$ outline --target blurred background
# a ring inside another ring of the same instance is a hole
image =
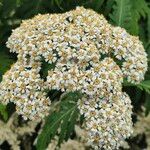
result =
[[[150,1],[148,0],[0,0],[0,81],[3,75],[17,59],[16,55],[10,53],[5,44],[7,40],[10,35],[12,30],[19,26],[22,20],[30,18],[38,14],[53,13],[62,13],[68,11],[77,7],[78,6],[83,6],[86,8],[90,8],[94,10],[100,14],[103,14],[108,21],[112,24],[116,26],[120,26],[124,28],[131,34],[139,37],[143,44],[148,54],[148,59],[150,62]],[[7,150],[11,149],[15,150],[19,149],[24,150],[36,149],[36,140],[41,130],[44,125],[44,121],[42,122],[27,122],[22,120],[21,117],[16,115],[14,108],[11,104],[7,106],[0,104],[0,150]],[[150,109],[150,64],[148,70],[145,76],[145,80],[141,84],[136,86],[134,85],[124,84],[124,89],[130,96],[132,103],[134,107],[133,109],[134,135],[124,143],[124,147],[119,149],[123,149],[140,150],[145,149],[150,150],[150,117],[149,113]],[[91,149],[81,140],[81,134],[85,133],[77,126],[75,126],[74,134],[68,142],[63,143],[59,149],[64,150],[78,150]],[[49,150],[54,150],[56,146],[57,136],[55,139],[47,143],[47,147],[49,143]],[[73,147],[73,145],[77,145],[77,147]]]

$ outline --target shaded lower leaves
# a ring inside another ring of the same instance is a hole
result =
[[[5,50],[0,50],[0,82],[2,78],[2,76],[6,71],[10,69],[11,65],[15,62],[15,58],[10,57],[10,54],[7,54]]]
[[[141,82],[138,84],[134,84],[130,83],[125,80],[124,79],[123,85],[126,86],[134,86],[142,90],[144,90],[148,93],[150,94],[150,80],[146,80]]]
[[[47,63],[49,62],[44,61],[44,60],[43,58],[41,70],[40,72],[41,78],[45,79],[45,81],[48,74],[48,71],[54,68],[55,68],[55,64],[54,63],[52,64]]]
[[[124,81],[123,85],[125,86],[129,86],[129,87],[133,86],[134,88],[134,86],[140,89],[140,90],[144,90],[146,92],[145,105],[146,110],[146,114],[147,116],[150,111],[150,80],[146,80],[141,82],[142,83],[136,84],[132,84],[128,82],[125,80]],[[138,93],[137,91],[136,96],[138,96],[139,92]],[[135,101],[137,99],[136,97]]]
[[[50,142],[55,136],[55,135],[59,135],[58,146],[64,141],[62,140],[67,140],[71,135],[73,133],[75,124],[78,118],[79,112],[77,106],[77,101],[81,96],[81,94],[77,92],[72,93],[72,92],[69,93],[64,95],[61,99],[60,106],[59,110],[54,112],[49,116],[46,119],[46,120],[45,124],[41,133],[38,137],[37,144],[36,146],[37,150],[42,150],[46,149],[46,148]],[[57,130],[59,129],[60,131]]]
[[[148,93],[150,94],[150,80],[147,80],[143,81],[139,84],[136,86],[142,90],[144,90]]]
[[[8,114],[6,106],[0,103],[0,116],[2,116],[3,120],[6,121],[7,121],[8,117]]]
[[[146,109],[145,114],[146,115],[148,115],[150,111],[150,94],[147,94],[146,92],[145,104],[146,105],[144,105]]]

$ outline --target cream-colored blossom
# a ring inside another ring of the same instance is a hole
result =
[[[124,93],[122,93],[122,83],[124,78],[129,82],[137,84],[144,79],[144,75],[147,69],[147,55],[141,43],[138,38],[129,34],[123,28],[111,26],[104,17],[104,16],[97,13],[92,10],[81,7],[77,7],[76,9],[62,14],[52,14],[38,15],[33,18],[26,20],[21,23],[20,27],[12,31],[12,35],[8,38],[7,47],[10,48],[10,52],[14,52],[18,54],[18,61],[13,65],[9,71],[4,74],[2,82],[0,86],[0,100],[4,103],[12,102],[16,104],[17,113],[22,115],[26,119],[31,119],[42,118],[47,115],[50,108],[50,101],[45,92],[52,89],[59,90],[63,92],[79,91],[83,93],[83,98],[79,100],[78,104],[81,115],[84,115],[85,119],[85,125],[89,135],[87,141],[96,149],[102,148],[105,149],[117,149],[125,138],[129,137],[132,132],[132,124],[131,117],[132,111],[129,97]],[[48,75],[43,80],[41,77],[42,66],[43,60],[54,67],[48,70]]]
[[[85,127],[88,132],[88,142],[93,148],[98,149],[104,148],[105,149],[118,149],[121,145],[125,138],[129,137],[132,133],[132,121],[131,117],[132,111],[131,101],[126,93],[123,93],[119,96],[118,94],[117,98],[113,99],[103,98],[99,99],[89,98],[84,98],[83,96],[82,104],[80,99],[79,104],[79,109],[81,113],[85,116]]]

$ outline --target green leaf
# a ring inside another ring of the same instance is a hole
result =
[[[146,94],[145,103],[145,109],[146,107],[145,115],[148,115],[150,111],[150,94]]]
[[[147,25],[148,37],[149,41],[148,41],[150,45],[150,8],[148,11],[148,21]]]
[[[124,79],[123,85],[126,86],[136,86],[138,88],[142,90],[144,90],[148,93],[150,94],[150,80],[146,80],[141,82],[142,83],[137,84],[133,84],[128,82],[125,80]]]
[[[62,10],[64,9],[61,7],[61,2],[62,4],[63,0],[54,0],[57,6]]]
[[[50,64],[47,62],[43,61],[42,64],[42,68],[40,72],[42,78],[46,79],[47,75],[48,75],[48,71],[55,68],[55,64],[53,63],[54,64]]]
[[[46,3],[46,6],[49,7],[49,5],[50,1],[49,3],[45,0],[32,0],[34,1],[28,0],[21,0],[20,6],[16,9],[17,16],[19,13],[19,17],[22,19],[27,19],[33,17],[33,16],[38,14],[39,13],[46,13],[45,7],[44,7],[43,3]]]
[[[100,11],[101,7],[104,2],[104,0],[93,0],[92,3],[92,8],[96,11]]]
[[[8,54],[4,51],[6,50],[0,50],[0,82],[2,78],[2,76],[10,67],[15,61],[16,60],[12,59],[9,55],[11,54]]]
[[[3,16],[1,17],[6,18],[12,16],[15,12],[15,10],[17,6],[17,0],[3,0],[2,3],[2,13],[1,11],[0,16]]]
[[[146,18],[146,14],[149,14],[149,10],[148,5],[145,0],[115,0],[115,5],[113,6],[113,10],[114,10],[112,14],[110,14],[110,17],[114,25],[120,26],[128,30],[131,34],[138,35],[139,33],[139,21],[141,18],[142,17]]]
[[[139,84],[136,86],[142,90],[144,90],[148,93],[150,94],[150,80],[147,80],[143,81]]]
[[[127,29],[128,27],[128,23],[131,19],[131,9],[130,0],[115,0],[115,5],[113,6],[113,10],[114,10],[112,14],[110,14],[110,17],[113,22],[113,24]]]
[[[59,146],[63,141],[68,139],[73,132],[74,130],[74,126],[78,117],[79,111],[78,113],[77,105],[77,101],[81,96],[81,94],[77,92],[71,93],[73,92],[70,92],[62,97],[60,105],[59,111],[54,112],[49,116],[46,119],[46,120],[45,124],[41,133],[38,137],[37,144],[36,146],[37,150],[42,150],[46,149],[46,148],[50,142],[54,137],[54,136],[58,134],[59,135],[59,139],[58,144]],[[58,132],[58,129],[60,129],[60,132]]]
[[[130,27],[130,32],[135,35],[138,35],[139,33],[139,21],[141,17],[144,17],[145,18],[148,13],[149,10],[148,5],[145,0],[132,0],[130,1],[131,5],[131,10],[132,18],[130,23],[131,29]]]
[[[140,17],[140,14],[143,18],[144,17],[146,16],[146,12],[147,14],[149,10],[147,2],[144,0],[133,0],[131,2],[133,10],[132,8],[132,10],[136,13],[134,15],[138,17]]]
[[[105,11],[102,13],[106,16],[109,15],[110,11],[111,13],[112,7],[112,6],[115,0],[107,0],[105,8]]]
[[[0,115],[3,117],[4,121],[7,121],[8,117],[8,113],[5,105],[4,105],[0,103]]]

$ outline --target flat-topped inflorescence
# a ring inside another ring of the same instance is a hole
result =
[[[83,98],[79,100],[78,105],[81,115],[84,115],[85,119],[85,127],[88,132],[88,142],[96,149],[102,148],[105,149],[117,149],[125,138],[129,137],[132,132],[132,122],[131,120],[132,108],[130,100],[127,94],[122,92],[122,87],[123,79],[125,79],[129,82],[137,84],[144,79],[144,75],[147,69],[147,55],[141,43],[138,38],[127,33],[124,29],[110,25],[104,17],[92,10],[81,7],[77,7],[76,9],[62,14],[52,14],[38,15],[31,19],[23,21],[19,27],[13,31],[7,42],[7,47],[10,48],[10,52],[18,53],[18,61],[13,65],[9,71],[4,74],[0,87],[0,98],[2,102],[6,104],[12,102],[16,104],[17,113],[22,115],[25,119],[29,119],[33,120],[37,118],[42,118],[48,114],[50,107],[50,100],[46,92],[53,89],[65,92],[79,91],[83,94]],[[52,66],[48,71],[46,77],[42,79],[41,73],[43,61]]]

